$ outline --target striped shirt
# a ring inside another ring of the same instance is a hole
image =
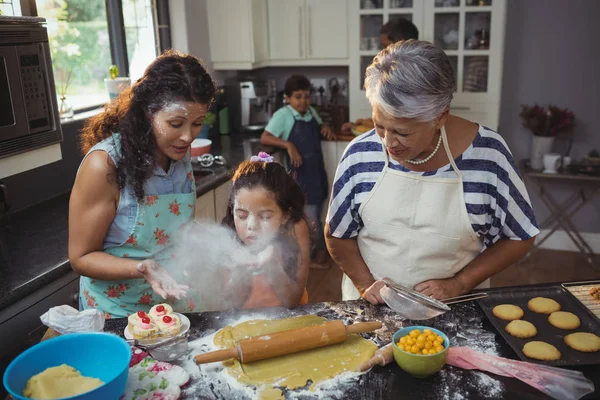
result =
[[[474,230],[482,240],[485,249],[501,239],[526,240],[537,235],[539,231],[525,186],[511,154],[503,138],[497,133],[480,125],[477,136],[468,148],[455,161],[463,176],[464,196],[469,219]],[[356,236],[363,225],[359,212],[360,205],[366,200],[384,168],[385,158],[380,137],[372,130],[354,139],[347,147],[337,169],[327,219],[332,235],[338,238],[351,238]],[[405,172],[440,178],[457,178],[450,164],[433,171],[423,172],[410,171],[390,157],[389,168]]]

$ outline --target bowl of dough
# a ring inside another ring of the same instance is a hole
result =
[[[125,340],[113,334],[93,332],[67,334],[39,343],[17,356],[9,365],[4,374],[3,383],[6,389],[14,399],[84,399],[88,400],[117,399],[123,394],[126,386],[129,365],[132,355],[130,346]]]
[[[449,339],[444,333],[434,328],[423,326],[410,326],[397,331],[393,336],[393,353],[396,363],[405,371],[418,378],[424,378],[434,374],[441,370],[446,362],[449,345]]]

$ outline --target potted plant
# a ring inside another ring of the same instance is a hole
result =
[[[126,89],[131,86],[131,79],[128,77],[119,77],[119,68],[115,65],[111,65],[109,69],[109,78],[105,79],[105,83],[107,88],[110,100],[113,101],[118,98],[121,93]]]
[[[570,135],[575,125],[573,112],[566,109],[562,109],[552,105],[545,107],[536,104],[532,106],[523,105],[520,115],[524,126],[530,130],[533,134],[530,158],[530,164],[533,169],[539,170],[543,170],[543,158],[544,154],[550,153],[555,137],[561,134],[566,134]]]
[[[209,137],[210,131],[214,126],[216,119],[216,115],[213,111],[208,111],[205,116],[205,117],[201,131],[198,137],[199,138],[207,138]]]

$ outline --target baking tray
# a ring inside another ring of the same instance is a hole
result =
[[[587,281],[564,283],[561,286],[567,290],[588,309],[592,313],[598,318],[600,319],[600,300],[593,299],[589,293],[590,289],[594,287],[600,288],[600,280],[595,280],[591,281]]]
[[[487,290],[488,298],[476,300],[492,324],[517,354],[521,360],[545,365],[561,367],[600,364],[600,352],[590,353],[579,352],[566,345],[564,338],[567,334],[577,332],[590,332],[600,336],[600,321],[587,309],[574,298],[567,290],[560,286],[552,286],[541,288],[520,288],[496,290]],[[571,312],[579,317],[581,322],[580,328],[572,330],[563,330],[552,326],[548,321],[548,315],[535,313],[529,310],[527,306],[528,301],[535,297],[545,297],[553,299],[561,305],[561,311]],[[523,320],[529,321],[536,326],[538,333],[533,338],[523,339],[514,337],[504,330],[509,321],[502,320],[492,315],[492,309],[498,304],[513,304],[522,308],[524,312]],[[562,353],[562,359],[554,361],[546,361],[536,360],[525,356],[522,351],[523,346],[530,341],[542,341],[553,345]]]

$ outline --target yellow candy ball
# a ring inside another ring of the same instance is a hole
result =
[[[427,336],[433,333],[432,332],[430,329],[429,329],[424,329],[423,334]]]
[[[438,352],[433,348],[429,350],[429,354],[435,354]]]
[[[425,347],[425,342],[421,341],[422,342],[417,342],[416,345],[417,347],[418,345],[419,349],[424,349]]]
[[[419,350],[418,346],[415,345],[411,347],[410,352],[414,354],[417,354],[418,353],[420,349]]]
[[[434,347],[432,343],[428,341],[426,342],[425,343],[425,349],[429,349],[428,350]]]
[[[437,346],[435,347],[436,353],[439,352],[443,351],[445,349],[441,346]]]
[[[414,330],[409,333],[409,334],[412,339],[413,337],[413,339],[418,337],[420,333],[420,331],[416,330]]]
[[[436,340],[437,336],[438,335],[432,334],[431,334],[428,336],[428,340],[432,342],[434,342]]]
[[[445,343],[444,342],[444,338],[440,336],[439,335],[436,339],[437,342],[441,344]]]
[[[415,344],[417,342],[412,338],[407,338],[406,344],[411,346]]]
[[[404,344],[406,343],[406,339],[408,338],[405,337],[401,337],[399,343]]]
[[[427,349],[422,349],[421,354],[424,355],[428,355],[429,353]]]

